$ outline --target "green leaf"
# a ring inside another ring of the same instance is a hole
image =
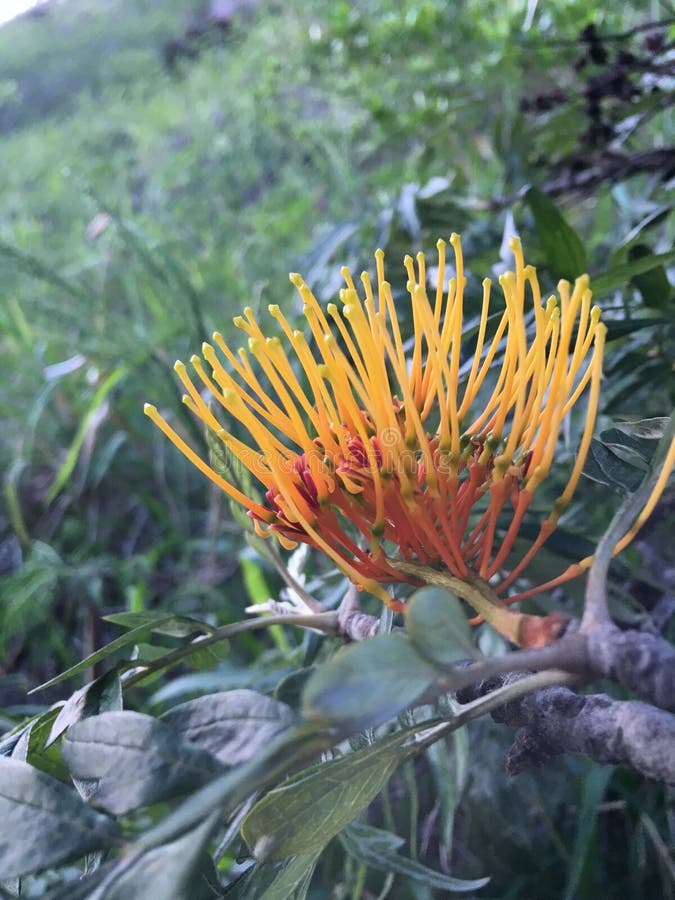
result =
[[[377,635],[369,640],[353,644],[338,651],[330,661],[318,669],[308,682],[304,692],[303,701],[305,716],[338,726],[347,733],[374,727],[388,720],[417,700],[433,682],[437,674],[434,668],[418,654],[406,635],[393,633]]]
[[[439,840],[450,856],[452,849],[454,820],[456,811],[462,796],[469,769],[469,733],[467,728],[459,728],[450,735],[452,747],[446,739],[435,742],[426,751],[426,758],[429,764],[439,806],[439,816],[437,830]]]
[[[146,637],[151,629],[148,625],[139,625],[102,648],[96,651],[70,668],[44,683],[31,690],[29,694],[54,686],[88,669],[129,644],[133,644]],[[173,618],[172,614],[167,613],[165,620]]]
[[[190,617],[173,615],[153,610],[138,612],[125,612],[103,616],[104,620],[119,625],[124,628],[137,629],[145,625],[151,632],[179,638],[188,637],[196,633],[212,634],[215,629],[211,626],[199,620]]]
[[[316,865],[322,851],[321,849],[290,858],[281,864],[259,864],[252,868],[232,892],[234,900],[305,900]]]
[[[644,272],[636,274],[632,280],[639,291],[645,305],[665,311],[670,303],[673,293],[673,287],[668,279],[664,265],[660,264]],[[629,261],[642,260],[648,260],[655,256],[646,244],[635,244],[629,250]]]
[[[672,325],[672,319],[664,317],[639,317],[641,318],[619,319],[602,319],[607,327],[606,341],[619,340],[636,333],[641,330],[666,325]]]
[[[267,860],[299,855],[321,848],[355,818],[383,788],[397,767],[408,757],[410,750],[402,745],[406,738],[399,734],[338,759],[323,763],[298,776],[290,783],[271,791],[254,806],[243,822],[242,834],[257,859]]]
[[[68,782],[69,778],[68,772],[62,762],[59,751],[55,748],[51,750],[45,748],[46,743],[53,724],[59,713],[59,708],[54,708],[46,711],[28,722],[20,731],[12,736],[16,739],[9,755],[13,759],[25,762],[56,778]],[[9,741],[5,746],[9,749]]]
[[[192,828],[212,811],[219,810],[222,817],[226,818],[249,796],[272,785],[295,768],[315,758],[316,754],[330,746],[332,739],[329,735],[317,732],[313,727],[304,724],[288,733],[283,733],[269,743],[266,752],[261,753],[247,762],[228,771],[207,784],[189,797],[172,813],[143,835],[138,841],[147,847],[158,846]]]
[[[235,765],[246,761],[268,746],[271,739],[297,722],[297,717],[288,706],[262,694],[246,689],[210,694],[176,706],[160,717],[160,721],[168,725],[173,731],[192,744],[209,751],[225,765]]]
[[[14,878],[35,872],[96,850],[106,848],[120,840],[120,832],[114,821],[86,806],[72,788],[25,763],[14,759],[0,758],[0,821],[6,824],[0,831],[0,879]]]
[[[436,665],[448,666],[467,657],[475,658],[479,656],[473,641],[466,615],[459,600],[446,590],[438,587],[427,586],[415,592],[406,604],[405,621],[406,631],[417,651]]]
[[[576,233],[566,221],[552,200],[536,187],[530,187],[524,198],[533,215],[537,234],[549,268],[557,276],[572,280],[587,271],[587,261],[584,245]]]
[[[668,424],[668,418],[655,418],[629,423],[619,423],[614,427],[604,430],[600,436],[600,441],[610,452],[641,473],[645,472],[650,465],[658,444]]]
[[[50,731],[45,746],[49,746],[69,727],[79,720],[105,712],[122,709],[122,692],[119,674],[115,668],[108,672],[73,693],[59,711]]]
[[[590,450],[583,469],[583,474],[591,480],[604,484],[623,496],[630,494],[636,491],[641,483],[644,472],[619,457],[601,442],[594,439],[591,443]]]
[[[393,848],[387,847],[387,843],[397,836],[362,823],[353,823],[340,834],[340,841],[350,856],[368,867],[403,875],[426,887],[452,892],[475,891],[485,886],[490,881],[489,877],[471,880],[458,879],[436,871],[410,859],[397,854]]]
[[[220,773],[224,768],[211,754],[180,739],[166,724],[146,715],[129,711],[106,713],[80,721],[69,729],[63,741],[62,751],[63,759],[73,777],[86,784],[88,801],[93,805],[117,815],[122,815],[138,808],[183,794],[200,787]]]
[[[618,422],[616,427],[623,432],[633,436],[643,441],[652,441],[657,442],[664,436],[671,420],[667,417],[655,417],[634,421],[628,421]],[[649,460],[653,454],[653,450],[649,455]]]
[[[299,709],[301,705],[303,692],[308,681],[316,670],[316,666],[306,666],[290,673],[279,681],[274,690],[273,694],[276,699],[294,709]]]
[[[96,390],[89,406],[79,425],[65,459],[54,479],[46,497],[48,502],[53,501],[68,481],[75,467],[80,451],[90,429],[91,424],[108,395],[118,382],[129,374],[126,366],[118,366],[103,380]]]
[[[571,861],[568,874],[568,879],[564,894],[564,900],[572,900],[577,894],[577,890],[593,840],[599,807],[613,773],[613,768],[594,765],[585,777],[582,784],[582,796]]]
[[[170,843],[135,854],[131,848],[131,865],[128,858],[123,858],[105,879],[105,888],[95,894],[96,900],[147,900],[152,897],[168,900],[210,900],[221,895],[220,882],[212,860],[206,850],[209,840],[220,822],[220,815],[215,811],[198,827]]]
[[[661,254],[652,254],[647,257],[642,257],[631,262],[617,265],[591,277],[591,289],[596,300],[622,287],[632,279],[661,266],[670,265],[675,259],[675,249]],[[666,319],[661,321],[670,321]]]

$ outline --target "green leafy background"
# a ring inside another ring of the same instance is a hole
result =
[[[225,628],[244,619],[244,607],[282,596],[281,553],[245,534],[245,522],[142,416],[143,401],[155,403],[197,447],[204,438],[182,406],[170,364],[195,352],[215,328],[238,342],[231,320],[244,307],[279,303],[290,319],[301,312],[286,273],[300,270],[322,301],[335,297],[341,264],[369,268],[375,246],[384,246],[394,289],[405,287],[401,257],[461,231],[468,273],[467,322],[480,310],[480,280],[504,263],[503,238],[517,229],[546,289],[587,269],[609,329],[601,412],[584,487],[530,573],[538,581],[588,553],[622,496],[634,489],[647,465],[654,437],[620,423],[669,416],[673,391],[672,196],[658,166],[564,190],[584,168],[603,170],[617,153],[632,157],[667,149],[673,120],[666,83],[647,90],[637,65],[626,70],[634,92],[601,100],[602,123],[614,143],[590,142],[589,83],[626,51],[647,62],[660,56],[644,24],[667,16],[666,7],[605,3],[443,2],[439,0],[247,3],[224,27],[208,27],[208,3],[197,0],[67,0],[0,28],[0,323],[3,502],[0,508],[0,718],[7,735],[0,747],[1,894],[43,897],[233,896],[256,898],[440,897],[450,890],[487,898],[675,897],[669,792],[626,770],[611,771],[574,757],[508,782],[502,771],[509,735],[481,718],[414,754],[404,737],[420,721],[452,720],[452,712],[420,701],[439,669],[475,653],[457,602],[432,589],[417,595],[407,634],[380,635],[372,646],[338,649],[334,641],[295,629]],[[669,493],[635,546],[613,568],[611,610],[623,624],[646,624],[666,585],[673,498]],[[346,585],[320,558],[300,551],[288,562],[301,588],[333,607]],[[542,493],[541,508],[560,491],[584,423],[581,409],[560,445],[560,466]],[[596,60],[579,32],[590,21],[605,36],[606,63]],[[505,650],[500,639],[484,627],[473,635],[484,655]],[[576,613],[582,586],[573,583],[555,601]],[[312,768],[320,751],[337,754],[325,767]],[[275,786],[253,809],[247,797]],[[666,46],[673,37],[672,19],[660,29]],[[547,612],[550,597],[528,607]]]

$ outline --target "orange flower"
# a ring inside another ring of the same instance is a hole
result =
[[[247,508],[259,535],[274,534],[287,549],[302,541],[325,552],[350,579],[399,609],[381,584],[403,580],[389,560],[402,560],[445,570],[459,579],[480,578],[509,603],[575,576],[589,560],[536,588],[507,597],[507,592],[551,533],[573,495],[589,449],[598,405],[605,330],[598,307],[592,307],[588,276],[558,284],[558,294],[542,302],[535,269],[524,264],[520,241],[511,240],[516,269],[499,277],[503,298],[491,300],[491,281],[484,280],[482,310],[470,353],[463,330],[464,272],[460,238],[452,234],[455,273],[446,292],[445,242],[438,241],[438,287],[429,298],[424,255],[405,259],[414,332],[410,347],[403,340],[391,287],[385,279],[383,253],[377,250],[375,285],[365,272],[358,290],[346,268],[341,271],[347,286],[340,293],[341,307],[331,303],[324,310],[298,274],[290,276],[302,299],[310,336],[292,328],[277,305],[268,307],[278,334],[266,336],[249,308],[234,323],[248,336],[248,349],[233,353],[219,333],[192,359],[193,377],[180,361],[174,367],[186,390],[184,402],[265,489],[260,503],[201,459],[150,404],[144,410],[179,449],[227,495]],[[563,422],[584,393],[589,391],[585,425],[575,463],[565,486],[528,551],[509,572],[504,569],[532,499],[552,468]],[[202,397],[203,389],[250,435],[245,441],[228,431]]]

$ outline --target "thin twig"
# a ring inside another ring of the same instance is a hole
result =
[[[319,613],[298,615],[286,614],[267,616],[223,626],[217,629],[210,635],[199,638],[141,666],[134,666],[133,672],[121,676],[124,686],[129,687],[144,679],[152,673],[172,667],[191,655],[205,648],[237,634],[267,628],[273,625],[289,625],[320,630],[328,634],[336,634],[338,629],[338,616],[336,610]]]

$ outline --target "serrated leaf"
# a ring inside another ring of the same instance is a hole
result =
[[[180,739],[168,725],[149,716],[129,711],[106,713],[80,721],[69,729],[63,740],[62,757],[72,776],[87,785],[87,799],[92,805],[118,815],[197,789],[221,773],[223,768],[213,755]]]
[[[407,757],[410,751],[403,746],[404,738],[397,735],[336,760],[326,762],[295,778],[291,783],[271,791],[253,807],[243,822],[242,834],[255,857],[262,860],[281,859],[320,849],[358,815],[384,787],[395,770]]]
[[[208,695],[177,705],[161,716],[160,721],[166,724],[182,738],[210,752],[223,763],[232,766],[246,761],[268,746],[271,739],[297,722],[297,717],[288,706],[253,690],[242,689]]]
[[[369,640],[353,644],[338,651],[330,661],[319,668],[307,683],[303,696],[304,713],[308,718],[322,720],[350,732],[358,731],[374,727],[385,722],[418,699],[433,682],[437,674],[435,669],[419,655],[406,635],[393,633],[377,635]]]
[[[49,747],[67,728],[79,720],[105,712],[122,709],[122,692],[119,674],[116,669],[113,669],[73,693],[61,708],[52,726],[44,747]]]
[[[538,238],[550,270],[560,277],[572,280],[587,271],[587,259],[583,243],[576,233],[566,221],[552,200],[536,187],[530,187],[525,196],[525,201],[532,213]]]
[[[471,880],[458,879],[436,871],[406,857],[401,856],[390,850],[381,849],[381,844],[388,833],[361,823],[353,823],[340,834],[340,841],[350,856],[367,866],[387,872],[394,872],[405,876],[426,887],[452,892],[477,891],[489,882],[489,877]]]
[[[415,592],[406,603],[405,619],[406,631],[417,651],[436,665],[446,666],[468,657],[475,658],[479,655],[473,642],[470,627],[465,613],[459,600],[447,591],[438,587],[427,586]]]
[[[0,879],[14,878],[33,873],[119,842],[120,832],[117,824],[106,816],[86,806],[72,788],[19,760],[0,758],[0,820],[3,824],[0,834]]]
[[[196,633],[213,634],[214,628],[204,622],[190,617],[171,615],[157,611],[148,610],[141,612],[125,612],[103,616],[104,620],[131,629],[137,629],[144,626],[151,632],[179,638],[188,637]]]

